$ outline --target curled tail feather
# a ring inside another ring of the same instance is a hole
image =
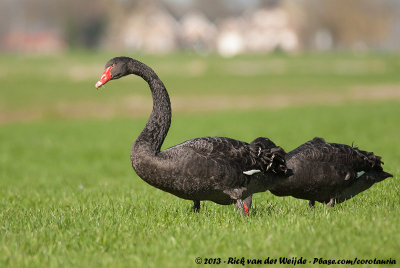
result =
[[[363,170],[369,171],[372,170],[379,171],[383,171],[383,167],[382,166],[384,163],[381,157],[376,155],[372,152],[363,151],[358,149],[359,148],[353,148],[356,153],[364,160],[364,166]]]
[[[255,159],[255,166],[263,172],[271,171],[277,174],[283,175],[287,175],[287,170],[285,158],[286,153],[283,148],[275,145],[272,141],[267,138],[259,137],[250,143],[250,147],[253,155],[253,159]]]

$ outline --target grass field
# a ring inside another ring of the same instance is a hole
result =
[[[200,214],[190,212],[191,202],[177,198],[147,185],[132,170],[129,159],[130,147],[144,125],[152,107],[147,85],[140,79],[131,77],[115,81],[98,92],[93,88],[111,54],[75,53],[49,57],[6,55],[0,57],[0,267],[43,267],[47,266],[86,267],[196,267],[195,258],[255,258],[260,259],[286,257],[340,259],[358,259],[391,258],[400,263],[400,183],[400,55],[276,55],[262,56],[250,55],[228,59],[181,54],[158,57],[136,55],[156,70],[168,88],[173,106],[173,124],[163,147],[168,147],[194,137],[209,136],[227,136],[249,142],[259,136],[269,137],[288,151],[317,135],[328,141],[353,144],[382,156],[386,170],[395,175],[333,209],[318,203],[314,209],[309,209],[305,200],[275,197],[268,192],[255,195],[250,217],[244,218],[231,206],[221,206],[205,201]]]

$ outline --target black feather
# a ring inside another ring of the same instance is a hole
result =
[[[332,199],[336,199],[337,202],[342,202],[353,197],[359,193],[369,188],[375,183],[379,182],[388,177],[392,177],[392,175],[383,171],[381,157],[375,155],[371,152],[363,151],[355,147],[342,144],[332,143],[327,143],[324,139],[316,137],[295,149],[289,152],[286,156],[286,162],[287,168],[291,170],[293,174],[285,179],[280,180],[271,186],[270,191],[274,194],[281,196],[289,195],[298,198],[327,203]],[[364,172],[363,176],[356,175],[360,172]]]
[[[138,175],[145,181],[153,186],[182,198],[194,200],[194,207],[198,212],[200,200],[210,200],[220,204],[231,204],[236,202],[237,207],[245,208],[249,203],[251,206],[251,195],[257,192],[266,191],[270,178],[274,179],[278,174],[282,174],[286,171],[285,160],[285,152],[274,144],[266,148],[262,148],[258,153],[257,149],[245,142],[223,137],[208,137],[192,139],[162,151],[160,149],[168,132],[171,122],[171,108],[169,96],[164,85],[152,69],[139,61],[124,57],[119,57],[110,60],[105,67],[114,66],[111,70],[112,80],[131,74],[140,75],[149,85],[153,99],[153,109],[145,127],[135,141],[131,151],[131,158],[132,166]],[[244,171],[260,169],[263,173],[249,176],[243,173]],[[241,200],[247,200],[243,204]]]

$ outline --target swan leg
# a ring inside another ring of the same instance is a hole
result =
[[[200,209],[200,201],[198,200],[193,200],[194,204],[192,208],[193,212],[199,213]]]
[[[245,203],[242,199],[237,199],[235,206],[242,214],[242,215],[247,216],[249,216],[249,209]]]
[[[248,209],[248,211],[250,211],[252,204],[252,195],[249,196],[243,200],[243,201],[245,205]]]
[[[331,198],[329,202],[328,201],[327,206],[334,207],[335,205],[335,199],[333,198]]]
[[[308,204],[310,208],[314,208],[315,204],[315,200],[310,200]]]

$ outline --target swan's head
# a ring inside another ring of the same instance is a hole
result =
[[[117,57],[110,60],[106,63],[104,72],[99,80],[95,85],[96,89],[107,83],[108,81],[122,77],[129,74],[129,62],[133,59],[126,57]]]

